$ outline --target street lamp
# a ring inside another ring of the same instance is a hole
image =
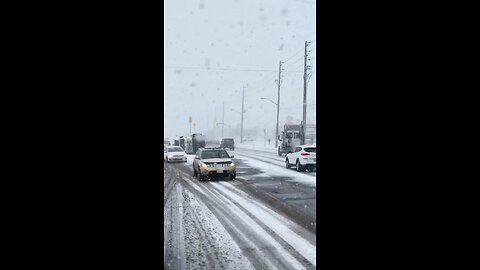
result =
[[[261,99],[267,100],[271,102],[275,105],[278,106],[278,104],[271,100],[267,98],[261,97]]]
[[[279,121],[279,104],[278,104],[271,100],[267,98],[261,97],[261,99],[270,101],[271,102],[275,105],[277,106],[277,119],[276,126],[275,143],[275,148],[279,147],[278,146],[278,137]]]

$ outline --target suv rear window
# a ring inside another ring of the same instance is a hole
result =
[[[203,159],[220,158],[230,158],[228,154],[225,150],[210,150],[208,151],[203,151],[201,154],[201,158]]]
[[[316,148],[304,148],[304,151],[307,152],[312,153],[316,153]]]

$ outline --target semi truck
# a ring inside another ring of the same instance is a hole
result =
[[[192,134],[192,143],[193,153],[195,153],[197,152],[199,148],[204,148],[205,146],[205,139],[204,135],[198,133],[196,134]]]
[[[302,125],[290,124],[285,124],[284,126],[284,130],[278,136],[278,140],[280,141],[280,145],[278,147],[278,155],[282,157],[282,154],[286,154],[294,152],[296,147],[300,145],[301,145],[302,136],[303,132],[302,129]]]
[[[185,152],[188,154],[193,154],[196,152],[193,149],[193,141],[191,136],[187,136],[185,139]]]
[[[174,144],[175,146],[179,146],[183,149],[185,150],[185,141],[184,136],[178,136],[180,137],[176,137],[174,140]]]

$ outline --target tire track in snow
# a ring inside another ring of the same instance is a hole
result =
[[[183,220],[183,210],[181,201],[178,200],[178,196],[181,192],[181,187],[178,185],[174,185],[177,196],[171,196],[167,202],[168,214],[169,220],[168,218],[169,223],[165,224],[167,228],[167,232],[166,237],[164,240],[164,245],[167,249],[165,250],[164,257],[165,257],[164,264],[164,269],[185,269],[185,256],[183,246],[184,248]],[[164,211],[164,218],[165,216],[165,209]]]
[[[272,229],[263,222],[239,203],[234,200],[234,199],[218,189],[214,186],[216,192],[223,196],[229,200],[242,211],[253,220],[275,240],[307,269],[315,269],[315,266],[306,258],[301,254],[292,246],[287,242]],[[213,185],[213,183],[208,183]],[[217,184],[221,183],[214,183]]]
[[[240,249],[234,243],[232,246],[232,239],[221,224],[202,202],[197,199],[199,198],[187,190],[178,178],[164,209],[164,230],[165,234],[164,245],[164,269],[240,269],[242,270],[253,269],[247,258],[243,257]]]
[[[174,173],[174,172],[171,168],[167,167],[165,167],[164,172],[164,208],[166,204],[166,203],[169,198],[174,186],[175,186],[176,182],[176,177],[174,177],[178,175],[178,173]]]
[[[303,268],[310,269],[316,268],[304,257],[266,225],[243,208],[229,197],[221,193],[211,185],[212,183],[199,184],[184,179],[187,185],[190,185],[199,193],[198,189],[202,190],[204,194],[210,195],[210,198],[216,198],[215,200],[207,198],[202,198],[203,201],[209,200],[209,203],[206,204],[215,215],[221,222],[227,219],[234,224],[236,232],[229,231],[232,237],[236,234],[241,233],[246,236],[247,243],[237,242],[246,256],[250,259],[255,250],[261,251],[266,254],[268,259],[272,265],[281,269]],[[251,262],[255,267],[260,266],[257,258]],[[231,212],[217,206],[222,205],[230,208]],[[216,202],[214,201],[221,197],[226,198]],[[253,243],[256,247],[249,246],[249,243]],[[265,230],[265,235],[258,233]],[[243,218],[240,212],[245,212]],[[281,253],[282,249],[285,251],[283,255]],[[234,241],[241,241],[239,238]],[[236,205],[236,210],[232,205]],[[269,242],[269,237],[273,238]],[[247,222],[248,218],[252,221]]]
[[[189,230],[193,230],[195,233],[199,234],[200,238],[206,241],[206,244],[204,241],[200,242],[202,253],[204,253],[208,262],[207,269],[214,269],[218,266],[223,269],[225,269],[224,262],[213,257],[213,255],[218,255],[219,253],[218,247],[215,246],[215,240],[211,237],[213,237],[204,226],[202,221],[192,207],[189,196],[183,190],[182,194],[187,206],[190,206],[184,208],[185,218],[188,214],[193,227],[189,227]],[[207,267],[204,265],[202,265],[203,261],[198,265],[201,267]],[[190,264],[190,261],[187,261],[187,264]],[[191,265],[189,269],[193,268]]]
[[[280,214],[275,208],[271,208],[268,204],[264,204],[259,201],[249,198],[256,197],[239,187],[239,183],[233,183],[219,182],[220,186],[227,188],[231,192],[238,196],[240,196],[247,199],[248,197],[249,202],[253,204],[267,212],[272,215],[277,219],[289,226],[287,227],[297,234],[314,246],[316,246],[316,235],[310,231],[306,230],[306,228],[287,217],[285,214]]]
[[[219,207],[218,207],[216,203],[207,196],[208,192],[204,194],[203,191],[197,190],[198,187],[196,188],[185,180],[183,180],[184,187],[201,200],[217,218],[218,220],[238,246],[244,255],[250,262],[255,269],[270,269],[269,265],[264,262],[265,258],[259,255],[259,252],[256,251],[256,248],[252,247],[251,243],[247,237],[237,228],[238,224],[226,218],[223,218],[227,213]]]
[[[280,212],[284,217],[300,226],[302,228],[294,230],[300,235],[304,235],[306,233],[302,229],[306,229],[310,232],[316,234],[316,219],[315,215],[307,214],[306,215],[304,207],[299,207],[298,204],[291,203],[282,198],[264,190],[262,183],[260,186],[252,185],[253,183],[247,181],[241,177],[237,177],[235,181],[221,181],[221,183],[228,183],[236,190],[244,192],[248,194],[257,200],[261,201],[263,205],[268,205],[268,207],[276,212]],[[294,192],[306,193],[305,187],[300,186],[294,181],[290,180],[286,180],[287,187]],[[191,168],[182,164],[174,167],[180,171],[186,178],[188,180],[192,179]],[[306,237],[312,245],[316,245],[315,240],[311,240],[312,237]],[[280,180],[280,184],[284,183],[284,180]],[[290,172],[293,174],[298,174],[295,172]],[[197,179],[192,181],[197,182]]]

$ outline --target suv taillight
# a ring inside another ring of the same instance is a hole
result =
[[[310,154],[306,152],[302,152],[300,155],[304,156],[309,155],[310,155]]]

